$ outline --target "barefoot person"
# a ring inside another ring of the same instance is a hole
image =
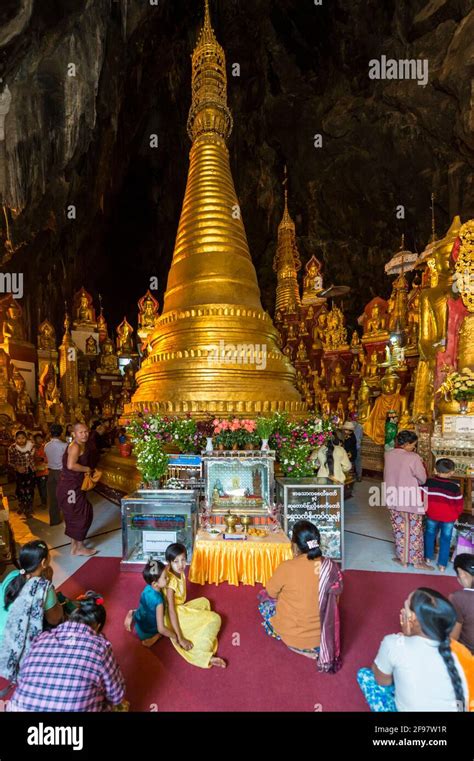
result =
[[[166,593],[167,605],[165,621],[167,628],[176,633],[176,639],[171,640],[176,650],[188,663],[203,668],[219,667],[226,668],[226,662],[216,655],[218,644],[217,636],[221,626],[221,619],[219,615],[211,610],[209,601],[203,597],[186,602],[186,578],[184,573],[186,566],[186,547],[178,542],[167,547],[165,556],[168,564]]]
[[[425,562],[424,551],[423,518],[425,511],[423,495],[420,487],[427,481],[427,475],[422,459],[415,451],[418,439],[417,435],[412,430],[402,430],[397,435],[395,448],[385,452],[384,479],[387,494],[386,501],[389,509],[396,550],[396,557],[392,560],[405,568],[412,563],[417,570],[434,571],[433,567]]]
[[[92,471],[88,463],[88,455],[86,448],[89,432],[87,426],[81,423],[76,423],[73,427],[73,440],[64,453],[62,462],[63,466],[57,490],[58,503],[65,519],[65,533],[72,539],[71,550],[71,555],[95,555],[98,550],[85,547],[84,542],[93,519],[93,508],[87,497],[87,493],[81,489],[84,476]]]

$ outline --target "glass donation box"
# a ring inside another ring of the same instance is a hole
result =
[[[166,489],[158,490],[143,488],[121,499],[122,531],[122,544],[123,548],[121,566],[121,570],[141,571],[148,560],[153,559],[164,561],[166,548],[169,544],[177,542],[184,544],[187,550],[187,561],[191,561],[197,527],[198,507],[198,492],[189,489],[183,490]]]
[[[205,492],[206,503],[214,514],[224,514],[229,513],[252,515],[267,514],[273,502],[275,453],[271,451],[247,451],[215,451],[211,453],[203,453]]]
[[[344,485],[325,478],[281,478],[276,480],[276,494],[277,506],[280,511],[280,521],[283,529],[290,539],[294,524],[300,520],[305,520],[314,524],[321,533],[321,548],[323,555],[343,564],[344,550]]]

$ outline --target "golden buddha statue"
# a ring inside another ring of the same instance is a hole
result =
[[[284,347],[283,352],[283,354],[288,357],[291,362],[292,356],[292,349],[290,345],[288,344]]]
[[[460,217],[455,217],[445,237],[434,245],[432,253],[436,275],[435,281],[436,285],[422,289],[420,299],[419,358],[414,398],[414,406],[413,413],[415,421],[422,417],[431,418],[434,407],[434,379],[437,355],[446,350],[447,338],[448,302],[453,295],[453,277],[454,271],[451,264],[451,253],[454,242],[458,236],[461,226]]]
[[[308,359],[306,348],[305,344],[303,340],[300,340],[300,342],[298,346],[297,353],[296,357],[298,362],[306,362]]]
[[[115,413],[115,406],[116,406],[114,397],[112,389],[109,394],[102,406],[102,413],[104,417],[109,418],[114,417]]]
[[[360,349],[361,343],[360,338],[358,332],[354,330],[352,335],[350,347],[353,350],[359,351]]]
[[[322,350],[325,346],[327,338],[327,311],[323,308],[318,315],[317,319],[317,323],[313,331],[313,342],[312,349],[316,351]]]
[[[72,416],[75,423],[81,423],[86,424],[86,419],[82,409],[80,405],[78,404],[74,407],[73,412],[73,416]]]
[[[370,355],[369,361],[366,363],[365,372],[365,378],[374,379],[379,375],[379,360],[377,352],[373,351]]]
[[[282,311],[279,309],[277,309],[275,313],[275,320],[274,320],[276,325],[280,325],[282,322],[283,318]]]
[[[302,319],[299,324],[299,333],[300,337],[305,337],[309,335],[308,332],[306,325],[306,320]]]
[[[408,406],[403,412],[398,424],[398,430],[410,430],[414,428],[414,426]]]
[[[79,379],[78,385],[79,395],[78,401],[78,405],[82,412],[86,420],[88,420],[90,413],[89,402],[86,395],[86,387],[85,383],[83,379]]]
[[[321,391],[320,380],[319,375],[317,370],[313,370],[315,371],[312,371],[313,379],[313,390],[315,398],[319,398],[318,397]]]
[[[10,402],[10,386],[11,364],[10,358],[3,348],[0,348],[0,415],[9,417],[12,421],[16,421],[16,414],[13,406]]]
[[[91,334],[85,341],[85,354],[88,356],[96,356],[98,352],[97,342]]]
[[[56,380],[56,376],[54,368],[51,364],[45,364],[39,380],[39,404],[42,409],[42,416],[46,422],[53,422],[57,412],[60,401],[60,392]]]
[[[392,292],[388,304],[387,312],[388,316],[388,330],[392,332],[398,329],[405,329],[407,321],[408,282],[403,272],[393,281]]]
[[[131,362],[126,365],[124,372],[124,379],[123,388],[131,392],[132,392],[135,386],[135,371],[134,366],[132,362]]]
[[[295,324],[293,322],[289,324],[288,328],[287,339],[287,343],[293,343],[297,341],[296,328]]]
[[[370,314],[367,319],[365,329],[365,336],[372,336],[381,335],[385,332],[386,326],[386,321],[385,317],[381,312],[380,305],[376,302],[372,307]]]
[[[347,342],[347,330],[344,326],[344,317],[340,308],[334,305],[328,314],[326,325],[326,333],[325,350],[348,349]]]
[[[119,356],[127,356],[134,353],[132,336],[133,334],[133,329],[124,316],[123,322],[116,328],[117,336],[117,352]]]
[[[364,379],[363,379],[360,386],[358,394],[358,418],[361,425],[368,418],[371,410],[370,399],[370,389],[368,385]]]
[[[107,323],[105,317],[103,313],[102,298],[100,293],[99,295],[100,313],[97,319],[97,329],[99,336],[99,345],[101,346],[104,341],[108,335],[108,328]]]
[[[100,382],[97,373],[94,371],[92,371],[89,378],[88,389],[88,396],[94,399],[98,399],[102,397],[102,390]]]
[[[321,303],[323,299],[319,295],[323,289],[323,279],[321,275],[321,262],[313,255],[309,260],[305,266],[305,274],[303,280],[303,293],[302,302],[303,306],[313,303],[314,304]]]
[[[118,358],[114,352],[114,347],[113,342],[108,336],[103,343],[100,358],[100,363],[97,372],[98,374],[120,375],[119,362]]]
[[[331,413],[331,408],[327,393],[325,389],[321,389],[318,400],[321,412],[324,417],[330,417]]]
[[[22,316],[22,310],[16,299],[12,297],[6,311],[6,316],[3,325],[3,334],[5,339],[9,339],[11,341],[25,341],[25,334]]]
[[[73,310],[74,316],[73,325],[74,329],[87,329],[91,331],[95,331],[97,327],[95,312],[92,303],[92,297],[83,287],[74,295],[74,305]]]
[[[342,369],[342,364],[338,361],[334,367],[331,376],[330,387],[330,391],[346,391],[349,389],[345,383],[345,378]]]
[[[158,317],[159,305],[158,300],[153,296],[149,290],[138,302],[139,309],[138,320],[139,329],[138,333],[142,338],[142,332],[145,336],[154,329]]]
[[[358,354],[355,354],[353,359],[352,362],[350,372],[351,375],[358,375],[360,371],[360,367],[359,358]]]
[[[305,321],[312,323],[314,319],[314,310],[313,305],[310,305],[307,311],[305,319],[307,320]]]
[[[339,424],[343,423],[345,419],[345,412],[342,397],[339,397],[339,398],[336,409],[336,414],[339,420]]]
[[[125,405],[129,403],[131,399],[131,392],[127,389],[123,388],[118,399],[116,407],[116,414],[121,416],[124,412]]]
[[[54,327],[48,320],[44,320],[38,327],[38,348],[42,350],[56,350],[56,336]]]
[[[394,411],[400,419],[407,406],[406,398],[400,392],[401,384],[398,375],[389,367],[381,381],[381,394],[376,400],[372,410],[363,425],[364,433],[377,444],[383,445],[385,441],[385,427],[386,417],[389,411]]]
[[[26,390],[26,381],[16,367],[13,373],[12,379],[16,394],[16,401],[15,405],[17,414],[20,415],[25,416],[31,413],[33,406],[31,398]]]

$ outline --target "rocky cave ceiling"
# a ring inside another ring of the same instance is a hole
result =
[[[388,295],[391,286],[382,269],[405,232],[407,247],[421,252],[431,233],[430,196],[434,191],[437,233],[444,233],[456,212],[465,220],[474,215],[474,0],[325,0],[317,7],[312,0],[210,0],[213,25],[227,56],[229,103],[236,123],[229,144],[232,170],[265,307],[273,312],[275,281],[272,264],[281,212],[283,166],[288,165],[291,213],[297,224],[298,246],[304,263],[313,253],[323,260],[325,283],[345,283],[353,289],[344,302],[350,327],[373,294]],[[49,316],[60,331],[65,302],[83,284],[97,298],[101,292],[110,329],[126,314],[136,326],[136,301],[146,291],[151,275],[159,277],[161,304],[186,182],[189,147],[185,124],[190,103],[190,56],[204,15],[201,0],[95,0],[2,0],[0,8],[0,73],[12,96],[5,122],[5,140],[0,141],[0,190],[4,212],[0,216],[2,272],[24,272],[24,306],[32,338],[39,320]],[[415,81],[375,81],[368,78],[368,61],[383,54],[395,58],[420,58],[429,60],[429,84],[424,88]],[[151,133],[159,134],[159,148],[150,148]],[[232,63],[240,63],[240,77],[230,76]],[[405,220],[396,219],[396,206],[405,206]],[[314,148],[314,134],[322,134],[323,148]],[[77,219],[68,219],[67,208],[74,205]],[[70,63],[76,65],[76,77],[67,76]]]

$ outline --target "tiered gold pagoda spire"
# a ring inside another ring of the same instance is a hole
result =
[[[267,410],[304,411],[304,405],[294,385],[295,370],[277,346],[278,334],[269,316],[262,308],[256,274],[251,258],[231,173],[226,142],[232,130],[232,119],[227,103],[227,84],[224,52],[215,37],[206,0],[204,24],[192,57],[192,101],[188,121],[188,133],[192,141],[188,179],[164,301],[163,312],[149,341],[150,351],[137,375],[138,388],[125,414],[144,410],[199,414],[214,413],[252,414]]]
[[[278,237],[277,250],[274,258],[273,269],[277,273],[276,310],[286,311],[290,307],[299,308],[301,304],[297,274],[301,267],[301,263],[296,242],[295,224],[289,213],[288,206],[287,171],[285,166],[285,203],[283,216],[278,228]]]

